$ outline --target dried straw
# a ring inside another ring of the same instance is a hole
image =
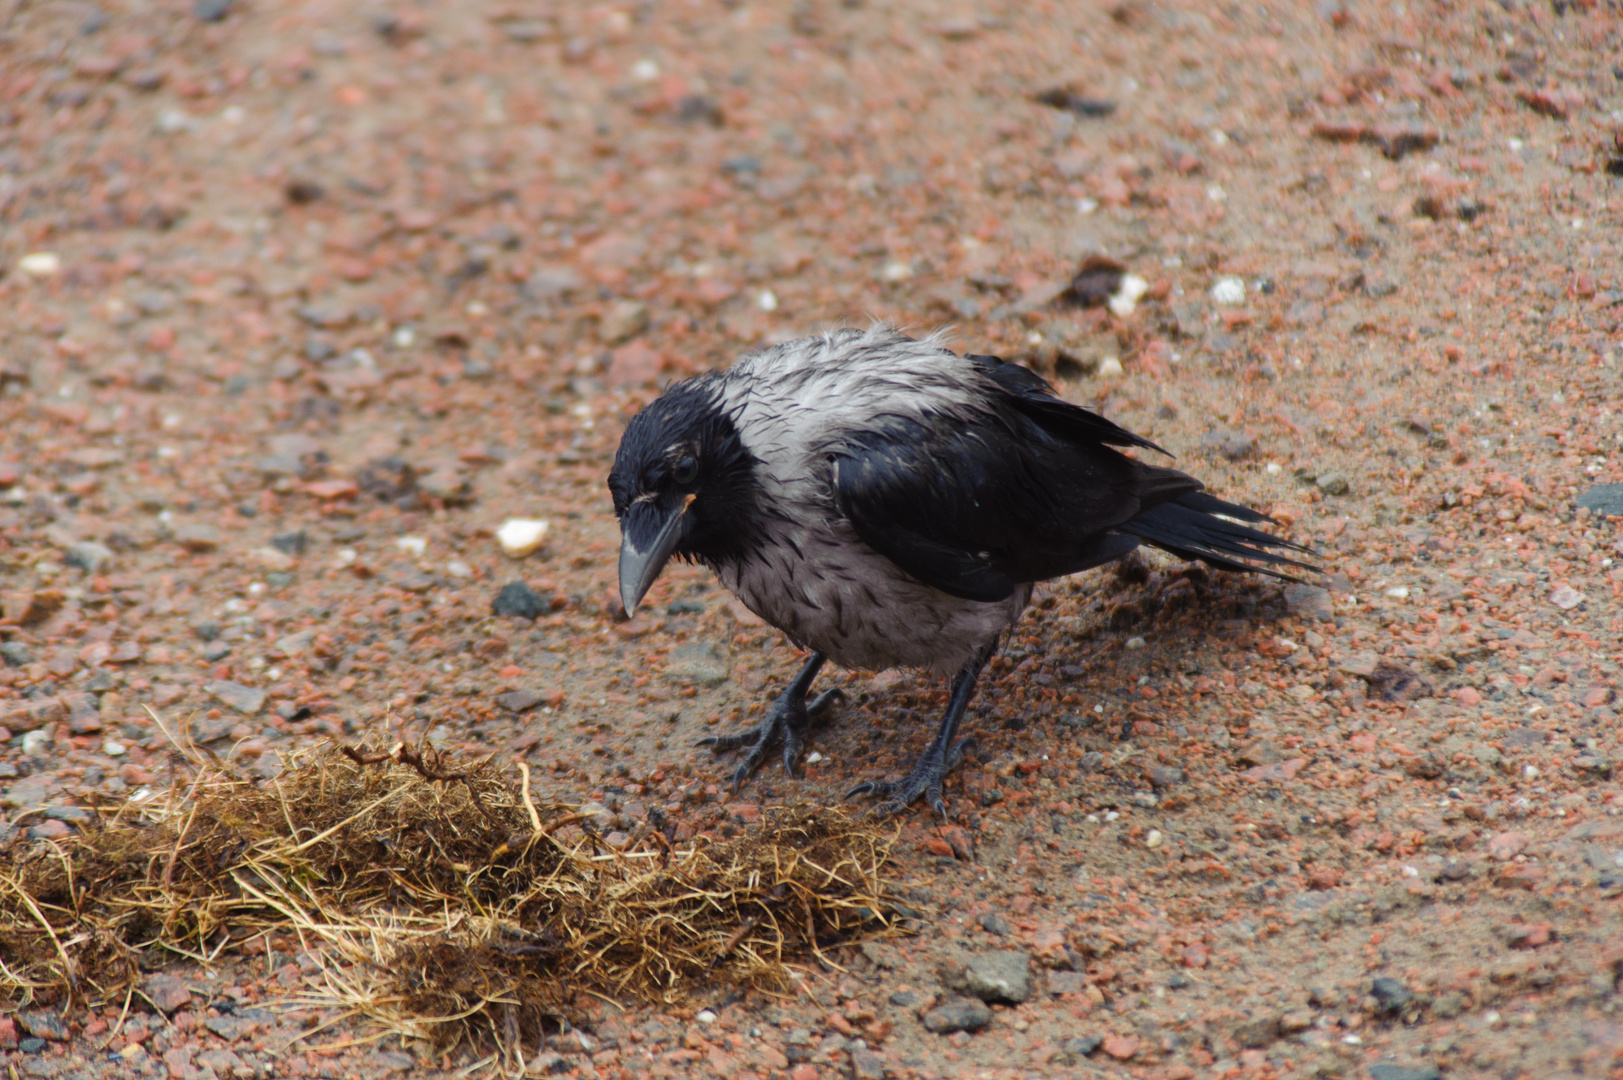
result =
[[[192,775],[163,796],[127,803],[78,835],[0,850],[0,1004],[17,1007],[74,998],[94,1004],[126,1000],[140,973],[179,957],[206,963],[243,942],[269,934],[295,934],[322,963],[322,985],[310,999],[380,1023],[385,1030],[450,1046],[468,1040],[511,1065],[552,1026],[578,1018],[581,995],[671,1004],[714,979],[764,989],[787,986],[786,960],[816,956],[831,943],[891,927],[894,910],[882,872],[894,837],[835,810],[804,807],[769,812],[759,828],[738,839],[673,847],[659,831],[639,832],[619,851],[609,846],[575,807],[532,801],[527,768],[516,787],[489,760],[459,765],[430,748],[398,746],[381,753],[328,745],[296,758],[277,780],[258,784],[238,777],[211,755],[185,748]]]

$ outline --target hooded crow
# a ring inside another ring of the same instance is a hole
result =
[[[866,331],[841,329],[751,352],[729,369],[677,382],[627,424],[608,482],[623,534],[618,575],[625,611],[632,613],[671,557],[704,563],[743,604],[812,655],[756,727],[700,742],[718,751],[747,750],[733,777],[735,790],[780,743],[785,767],[792,776],[812,720],[838,692],[806,698],[825,662],[858,669],[926,668],[952,677],[949,704],[932,741],[904,779],[865,782],[847,794],[877,796],[892,813],[922,797],[943,815],[942,782],[966,751],[957,733],[981,670],[1028,603],[1035,584],[1118,560],[1144,543],[1215,567],[1285,576],[1277,567],[1314,568],[1283,553],[1307,550],[1254,527],[1268,517],[1214,497],[1185,473],[1143,463],[1117,448],[1160,448],[1091,411],[1066,402],[1032,371],[991,356],[953,354],[933,336],[919,341],[881,324]]]

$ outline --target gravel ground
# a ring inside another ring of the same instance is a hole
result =
[[[844,971],[810,968],[783,999],[705,991],[685,1012],[593,1006],[598,1022],[536,1058],[535,1073],[609,1077],[1495,1077],[1618,1076],[1623,1065],[1623,799],[1614,780],[1623,617],[1623,334],[1623,42],[1615,6],[1594,1],[1455,5],[913,2],[400,4],[10,0],[0,17],[0,839],[15,845],[66,834],[90,804],[167,783],[165,742],[145,707],[267,778],[296,746],[379,730],[536,765],[553,797],[603,803],[626,826],[663,811],[678,838],[748,829],[763,803],[822,798],[909,759],[926,740],[945,687],[910,673],[855,674],[799,785],[773,767],[735,797],[695,738],[740,726],[797,669],[797,654],[693,567],[670,570],[636,620],[616,621],[613,520],[603,482],[622,424],[669,376],[725,364],[751,346],[877,316],[920,330],[952,323],[960,346],[1020,360],[1170,451],[1221,494],[1268,509],[1325,555],[1328,588],[1294,588],[1152,560],[1057,582],[1017,630],[971,710],[981,755],[948,784],[949,822],[905,818],[896,871],[925,916],[921,933],[838,952]],[[121,1002],[0,1019],[8,1077],[436,1076],[473,1060],[365,1038],[304,1004],[315,963],[292,938],[159,977],[118,1028]],[[1083,259],[1103,253],[1150,283],[1135,311],[1069,310],[1054,301]],[[510,558],[496,534],[510,517],[550,523],[539,551]],[[526,615],[493,615],[497,592],[522,581]]]

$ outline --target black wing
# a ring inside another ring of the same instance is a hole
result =
[[[850,436],[835,454],[833,484],[837,503],[864,542],[924,583],[966,600],[995,601],[1008,597],[1017,585],[1079,572],[1122,557],[1144,541],[1185,558],[1232,570],[1252,570],[1286,578],[1271,565],[1317,569],[1276,552],[1308,550],[1238,522],[1269,522],[1265,516],[1206,494],[1200,482],[1176,470],[1150,466],[1127,457],[1112,447],[1160,448],[1093,412],[1060,400],[1038,375],[994,357],[970,355],[998,387],[979,410],[925,418],[891,415]]]
[[[864,542],[921,581],[963,599],[994,601],[1008,597],[1018,584],[1063,576],[1119,558],[1140,544],[1139,537],[1118,529],[1147,509],[1200,489],[1199,482],[1176,471],[1143,465],[1110,448],[1114,445],[1153,445],[1101,417],[1056,398],[1041,379],[1024,369],[973,358],[989,370],[998,389],[978,410],[923,418],[890,414],[849,437],[834,456],[834,490],[838,504]]]

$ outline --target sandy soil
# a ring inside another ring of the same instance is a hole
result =
[[[143,705],[268,777],[294,747],[385,727],[451,747],[529,759],[559,798],[601,802],[628,827],[658,810],[679,838],[747,829],[765,804],[838,794],[922,747],[945,688],[912,673],[835,673],[848,692],[798,785],[773,768],[735,797],[696,737],[741,725],[796,669],[797,653],[690,567],[668,573],[637,620],[616,621],[613,522],[603,481],[623,422],[671,376],[724,364],[754,345],[877,316],[922,330],[951,323],[961,347],[1021,360],[1169,450],[1220,493],[1269,510],[1325,555],[1328,588],[1301,590],[1154,561],[1056,583],[1016,633],[971,713],[981,755],[949,784],[950,822],[905,818],[896,872],[925,916],[921,933],[840,952],[844,973],[807,966],[798,993],[777,1000],[708,989],[683,1012],[601,1006],[587,1038],[566,1037],[536,1068],[576,1076],[1503,1077],[1618,1076],[1623,1057],[1623,800],[1615,783],[1623,568],[1623,478],[1623,69],[1615,4],[1525,4],[863,3],[423,4],[10,0],[0,12],[0,638],[0,838],[19,845],[65,834],[89,804],[166,782],[164,741]],[[289,1045],[322,1011],[275,1009],[313,976],[292,940],[181,973],[193,992],[111,1030],[119,1005],[0,1019],[0,1051],[11,1076],[430,1076],[469,1062],[391,1043],[332,1050],[333,1034]],[[979,1032],[935,1033],[921,1023],[966,963],[1019,978]],[[1151,290],[1126,316],[1053,303],[1083,258],[1118,259]],[[541,551],[516,561],[494,539],[510,516],[551,523]],[[546,610],[535,620],[491,615],[496,592],[526,580]]]

